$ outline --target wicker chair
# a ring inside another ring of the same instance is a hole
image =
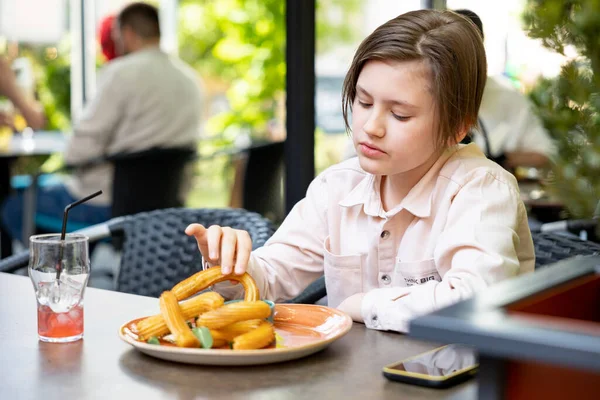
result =
[[[578,238],[573,235],[556,233],[544,233],[534,232],[532,235],[534,244],[536,259],[535,269],[537,269],[557,262],[568,258],[589,255],[596,255],[600,254],[600,244],[590,241],[585,241]]]
[[[258,214],[239,209],[167,209],[116,218],[104,224],[89,228],[83,231],[94,241],[110,236],[123,236],[123,248],[121,264],[116,287],[119,291],[157,297],[167,289],[200,269],[200,255],[194,239],[184,235],[183,231],[189,223],[196,222],[209,226],[215,224],[248,230],[252,238],[254,248],[262,246],[274,231],[273,224]],[[584,241],[572,236],[553,233],[534,233],[533,237],[536,255],[536,269],[570,257],[600,254],[600,244],[588,241]],[[295,303],[315,303],[326,295],[325,281],[322,276],[314,282],[298,296],[289,301]],[[24,252],[0,261],[0,272],[12,272],[27,265],[30,253]]]
[[[234,228],[248,230],[252,239],[254,248],[262,246],[275,230],[271,222],[258,214],[239,209],[194,209],[172,208],[110,219],[107,223],[94,226],[80,231],[89,236],[92,242],[112,236],[122,240],[121,264],[116,281],[116,290],[123,292],[156,297],[182,280],[201,269],[201,258],[195,239],[184,234],[184,230],[190,223],[197,222],[207,226],[214,225],[230,226]],[[23,252],[0,261],[0,272],[13,272],[27,265],[29,258],[29,252]]]

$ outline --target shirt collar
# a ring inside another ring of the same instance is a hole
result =
[[[364,178],[355,186],[353,190],[344,197],[338,204],[343,207],[351,207],[359,205],[363,205],[365,214],[373,217],[384,216],[380,195],[380,177],[370,174],[366,174]]]
[[[456,145],[447,150],[440,156],[436,162],[414,187],[410,191],[399,205],[390,211],[385,212],[382,206],[380,190],[381,176],[367,174],[351,192],[338,203],[342,207],[351,207],[362,204],[367,215],[374,217],[388,218],[398,213],[401,209],[405,209],[412,214],[419,218],[425,218],[431,216],[431,205],[433,197],[433,193],[440,171],[448,159],[459,149]]]

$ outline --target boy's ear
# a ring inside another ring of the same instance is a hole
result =
[[[457,136],[456,141],[457,145],[459,143],[465,138],[469,131],[466,129],[462,129]]]
[[[464,128],[463,128],[456,134],[454,138],[450,138],[448,139],[449,141],[448,146],[453,146],[460,143],[465,138],[468,133],[468,130]]]

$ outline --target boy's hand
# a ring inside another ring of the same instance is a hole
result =
[[[247,231],[239,230],[228,227],[221,227],[217,225],[210,226],[207,230],[203,225],[197,224],[191,224],[186,228],[185,233],[189,236],[194,236],[198,244],[199,249],[205,260],[212,264],[220,264],[223,275],[233,272],[237,275],[242,275],[246,270],[252,248],[252,241],[250,236]]]
[[[364,323],[362,316],[362,304],[365,293],[357,293],[345,299],[337,308],[342,311],[349,315],[354,322]]]

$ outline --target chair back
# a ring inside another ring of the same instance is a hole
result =
[[[207,227],[211,225],[227,226],[248,231],[252,239],[254,249],[263,245],[275,230],[271,222],[258,214],[241,209],[167,209],[123,217],[120,222],[111,224],[111,232],[124,235],[120,270],[117,279],[117,291],[155,297],[159,296],[164,290],[168,290],[182,280],[201,270],[201,256],[194,238],[185,235],[184,230],[190,223],[199,223]]]
[[[253,146],[248,151],[248,158],[244,178],[243,207],[248,210],[260,213],[277,222],[281,222],[285,218],[284,200],[282,195],[283,191],[284,159],[284,142],[270,142]]]
[[[575,256],[600,255],[600,244],[590,241],[584,241],[573,235],[567,233],[563,234],[555,233],[546,233],[532,232],[536,259],[535,264],[535,269]]]
[[[169,149],[153,149],[141,152],[128,154],[121,154],[108,158],[114,166],[112,217],[131,215],[142,212],[183,206],[182,189],[185,182],[185,169],[187,165],[196,155],[195,150],[187,148],[173,148]]]

